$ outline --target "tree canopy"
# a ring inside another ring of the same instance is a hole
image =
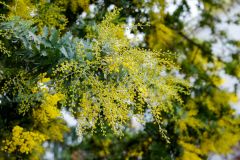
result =
[[[226,30],[222,30],[219,25],[233,25],[239,27],[239,13],[234,11],[239,4],[235,1],[196,0],[195,4],[185,0],[173,1],[158,0],[142,1],[114,1],[108,0],[100,1],[78,0],[13,0],[11,1],[1,1],[0,32],[0,144],[0,159],[42,159],[45,151],[49,150],[46,145],[53,146],[51,150],[55,153],[55,159],[164,159],[195,160],[207,159],[213,154],[226,155],[232,153],[240,138],[240,118],[231,104],[238,101],[237,95],[240,77],[240,68],[239,39],[234,39]],[[76,127],[70,128],[62,116],[62,110],[65,110],[76,119],[78,123]],[[227,90],[221,86],[224,80],[224,76],[229,76],[235,80],[234,90]],[[134,131],[134,120],[143,125],[141,131]],[[190,18],[193,6],[199,17]],[[207,37],[201,39],[202,29],[209,33]],[[217,44],[225,53],[213,49]],[[78,143],[77,138],[83,138],[83,143]],[[168,11],[170,6],[176,6],[172,11]]]

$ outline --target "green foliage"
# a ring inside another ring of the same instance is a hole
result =
[[[0,153],[2,157],[8,158],[13,157],[38,159],[43,152],[40,141],[36,146],[37,151],[33,149],[30,156],[20,152],[21,145],[12,139],[15,135],[14,128],[23,128],[20,135],[33,134],[41,134],[45,136],[45,141],[54,144],[55,158],[64,159],[175,159],[191,160],[208,159],[210,154],[221,154],[225,155],[233,152],[232,148],[239,142],[240,124],[239,116],[230,104],[238,101],[237,93],[239,84],[239,41],[231,38],[226,31],[218,29],[219,24],[224,23],[239,25],[239,14],[222,17],[222,12],[226,14],[232,10],[237,3],[233,0],[228,1],[200,0],[195,3],[199,13],[199,18],[195,18],[196,24],[185,20],[191,13],[190,1],[182,0],[178,1],[176,8],[171,14],[166,11],[170,1],[161,0],[139,1],[119,1],[107,0],[102,4],[98,1],[91,1],[95,8],[93,12],[89,9],[90,1],[68,0],[54,1],[27,1],[17,0],[4,3],[1,17],[0,34],[0,84],[2,88],[0,98],[0,121],[1,129],[0,139],[4,140],[0,145],[10,147]],[[77,133],[80,138],[84,136],[82,144],[76,143],[75,127],[63,140],[63,133],[67,131],[67,127],[59,115],[62,108],[67,109],[78,121]],[[144,40],[138,44],[144,48],[135,48],[131,40],[126,38],[124,21],[129,18],[133,19],[137,25],[130,28],[132,34],[144,33]],[[238,80],[233,92],[222,89],[221,84],[225,82],[219,74],[223,72]],[[212,46],[220,41],[230,55],[216,53]],[[134,132],[131,125],[132,117],[136,118],[143,126],[143,131]],[[210,29],[209,40],[199,38],[195,32],[202,29]],[[18,148],[16,152],[9,154],[5,152],[15,145],[3,144],[8,140],[13,142]],[[121,9],[107,14],[108,7],[113,4]],[[187,82],[180,79],[191,81],[192,87],[190,95],[186,94],[188,87]],[[177,57],[172,53],[154,50],[169,50],[177,53]],[[68,144],[71,136],[73,142]],[[116,135],[123,135],[121,139]]]
[[[232,149],[239,141],[239,121],[239,116],[230,104],[238,101],[237,95],[239,83],[239,44],[237,40],[232,40],[230,35],[227,34],[227,31],[218,29],[219,24],[227,22],[229,24],[239,25],[236,20],[238,12],[235,16],[230,14],[224,18],[223,13],[231,13],[238,1],[212,1],[198,0],[196,6],[199,10],[199,17],[185,21],[190,14],[190,2],[184,0],[177,2],[176,9],[173,13],[167,13],[166,8],[169,1],[155,0],[149,1],[120,1],[108,1],[102,6],[96,3],[98,13],[92,19],[88,17],[80,22],[92,24],[91,21],[97,21],[103,12],[112,4],[122,8],[121,15],[124,18],[133,18],[136,23],[141,22],[145,23],[150,22],[151,26],[136,27],[135,33],[144,32],[145,38],[141,46],[153,49],[169,49],[175,51],[180,55],[178,61],[182,69],[180,70],[183,77],[192,81],[192,88],[190,96],[184,96],[183,100],[185,105],[181,106],[177,103],[173,105],[174,114],[163,114],[163,129],[166,130],[171,143],[167,145],[166,141],[162,141],[155,137],[159,137],[158,127],[151,123],[146,124],[144,133],[152,132],[145,136],[154,139],[146,149],[141,149],[137,151],[138,155],[126,156],[132,145],[136,148],[140,147],[142,143],[142,139],[135,135],[139,139],[132,142],[133,137],[129,136],[112,144],[108,148],[108,154],[103,156],[96,154],[99,152],[107,149],[103,146],[98,148],[91,148],[94,141],[102,138],[95,136],[86,141],[89,143],[76,146],[72,145],[78,153],[85,152],[90,156],[85,159],[122,159],[126,158],[159,159],[198,159],[208,159],[210,154],[220,154],[225,155],[234,152]],[[232,75],[231,79],[236,78],[235,91],[231,92],[221,88],[221,84],[225,82],[219,74],[225,71],[227,75]],[[221,46],[230,54],[216,53],[212,47],[216,41],[222,41]],[[199,38],[195,32],[202,29],[210,29],[209,40]],[[74,30],[78,30],[83,31],[81,27],[76,25]],[[90,148],[77,149],[85,145]],[[156,7],[158,11],[152,9]],[[109,135],[110,139],[115,139]],[[193,21],[197,23],[191,23]]]
[[[30,20],[38,25],[40,30],[45,26],[58,28],[60,30],[64,30],[67,23],[68,22],[66,16],[62,13],[67,9],[61,5],[57,3],[50,3],[46,0],[35,1],[35,3],[29,0],[13,0],[12,2],[4,3],[2,1],[3,6],[4,6],[9,10],[8,15],[10,17],[20,16],[22,18],[26,20]]]
[[[122,135],[126,125],[130,120],[133,115],[137,116],[140,122],[144,123],[144,113],[148,110],[150,110],[154,120],[158,124],[161,135],[167,140],[167,137],[162,128],[163,114],[173,114],[173,102],[177,101],[182,103],[180,94],[188,94],[188,83],[175,77],[171,72],[179,69],[174,63],[174,55],[166,52],[164,53],[131,47],[129,40],[124,37],[124,26],[120,24],[114,24],[113,22],[119,15],[119,10],[115,10],[106,16],[102,22],[96,26],[96,31],[88,33],[84,39],[75,38],[70,32],[61,35],[58,29],[45,27],[39,29],[40,25],[33,20],[25,20],[20,17],[9,17],[0,24],[2,33],[8,33],[7,37],[1,36],[5,46],[11,46],[8,55],[4,53],[0,55],[4,76],[1,80],[2,87],[0,93],[2,97],[1,108],[1,120],[2,130],[7,130],[1,136],[2,155],[12,157],[16,157],[11,153],[15,153],[21,158],[35,156],[39,147],[41,148],[41,143],[45,141],[61,141],[63,137],[62,134],[68,130],[62,122],[60,110],[64,108],[68,109],[74,117],[78,118],[78,125],[77,132],[80,137],[90,131],[94,134],[100,126],[102,132],[106,134],[106,128],[110,128],[115,134]],[[31,140],[35,141],[38,136],[40,137],[38,142],[32,144]],[[6,111],[10,116],[2,115]],[[6,70],[10,70],[8,74],[5,74]]]

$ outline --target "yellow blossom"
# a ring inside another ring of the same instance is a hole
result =
[[[46,140],[45,135],[42,134],[37,132],[24,131],[24,129],[23,128],[19,126],[15,126],[12,130],[12,137],[9,139],[5,139],[7,140],[3,141],[4,147],[1,149],[4,151],[11,153],[15,151],[18,151],[22,153],[28,154],[38,146],[42,144],[42,142]]]
[[[33,110],[33,117],[34,117],[36,122],[47,123],[49,120],[54,119],[60,116],[61,115],[60,111],[57,107],[57,103],[64,98],[63,94],[57,93],[53,95],[49,94],[50,93],[45,93],[44,95],[44,99],[42,103],[39,108],[37,108]]]

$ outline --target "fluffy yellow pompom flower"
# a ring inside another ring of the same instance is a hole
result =
[[[50,93],[45,93],[44,95],[44,99],[42,103],[39,108],[33,110],[33,117],[35,118],[36,122],[46,123],[50,121],[48,120],[54,119],[60,116],[61,115],[60,111],[57,107],[57,103],[64,98],[64,95],[59,93],[57,93],[53,95],[49,94]]]
[[[12,130],[12,136],[10,140],[8,139],[3,141],[3,145],[4,144],[6,145],[1,149],[4,151],[11,153],[15,151],[20,151],[18,152],[29,154],[27,153],[33,152],[31,151],[35,149],[34,148],[40,145],[46,139],[44,135],[40,133],[27,131],[24,131],[22,127],[18,126],[15,126]]]

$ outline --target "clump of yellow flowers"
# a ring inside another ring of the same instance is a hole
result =
[[[78,121],[77,132],[80,137],[89,132],[93,133],[97,132],[99,128],[104,134],[109,127],[116,135],[123,135],[125,128],[135,114],[144,124],[144,113],[149,110],[154,122],[159,125],[159,129],[162,136],[166,139],[168,138],[160,125],[164,125],[163,120],[163,115],[167,113],[171,114],[173,111],[173,101],[182,102],[181,95],[188,93],[188,82],[177,78],[172,71],[180,69],[174,62],[176,57],[168,52],[162,52],[154,51],[133,47],[124,34],[125,25],[121,24],[115,24],[114,21],[119,16],[119,10],[114,10],[105,17],[101,23],[96,26],[96,31],[89,30],[89,32],[85,38],[77,41],[72,41],[76,47],[71,48],[74,52],[68,55],[64,46],[52,53],[48,50],[50,55],[49,59],[56,56],[56,62],[49,61],[47,65],[38,59],[31,65],[39,64],[43,66],[36,67],[32,70],[24,69],[13,75],[5,81],[0,94],[10,95],[16,103],[11,110],[15,115],[14,124],[10,118],[11,123],[6,123],[6,126],[11,125],[12,133],[9,131],[4,138],[3,147],[3,151],[11,153],[16,151],[22,155],[32,153],[33,149],[40,146],[46,140],[53,141],[51,140],[61,141],[63,138],[63,133],[68,130],[61,117],[61,107],[65,107]],[[59,38],[57,34],[50,36],[51,42],[56,43]],[[16,116],[27,121],[23,122],[15,119]],[[55,54],[65,54],[58,57]],[[45,42],[41,45],[47,45]]]
[[[4,147],[2,147],[2,150],[11,153],[17,151],[27,154],[31,152],[37,147],[42,144],[42,142],[46,140],[46,136],[38,132],[32,131],[24,131],[24,129],[23,128],[19,126],[15,126],[12,130],[12,137],[3,141]]]
[[[64,95],[60,93],[57,93],[52,95],[48,93],[44,93],[43,100],[42,104],[37,109],[33,109],[33,116],[36,122],[39,123],[47,123],[50,121],[48,120],[54,119],[60,116],[61,115],[60,111],[57,107],[57,103],[64,98]]]
[[[50,90],[49,83],[51,83],[51,79],[48,77],[46,77],[46,73],[43,73],[38,76],[37,84],[28,84],[29,91],[21,92],[23,98],[29,95],[33,97],[31,100],[30,98],[26,101],[29,103],[22,103],[18,109],[18,114],[21,115],[26,116],[26,114],[31,114],[32,119],[33,123],[28,125],[33,125],[28,129],[25,127],[21,127],[21,123],[13,127],[12,132],[8,134],[1,144],[1,151],[11,153],[21,153],[22,155],[26,154],[30,154],[30,157],[34,156],[36,157],[32,159],[38,159],[44,150],[41,144],[47,140],[63,141],[63,133],[67,132],[68,128],[64,122],[61,118],[61,109],[58,104],[61,101],[63,101],[65,96],[61,93]],[[18,73],[18,80],[24,85],[15,86],[14,90],[18,90],[26,85],[26,73]],[[15,79],[13,79],[8,82],[5,89],[7,90],[9,86],[11,86]],[[32,154],[34,150],[37,154]],[[36,97],[39,96],[39,98]]]
[[[154,51],[133,47],[124,34],[124,24],[115,24],[114,21],[119,15],[119,10],[115,10],[107,15],[100,24],[96,26],[97,33],[90,30],[86,37],[92,42],[87,49],[88,42],[83,40],[77,43],[76,55],[76,59],[66,60],[54,67],[52,76],[55,83],[55,88],[57,92],[64,93],[66,97],[66,104],[71,112],[78,120],[77,134],[81,136],[90,131],[93,133],[100,127],[102,132],[106,132],[106,126],[111,128],[114,133],[118,135],[122,135],[127,123],[129,123],[133,115],[137,115],[144,124],[144,112],[149,109],[154,120],[160,127],[160,131],[165,138],[164,132],[161,128],[164,113],[171,113],[173,106],[172,101],[182,102],[180,95],[188,93],[188,82],[175,77],[171,71],[180,69],[174,62],[175,56],[168,52],[162,52]],[[166,72],[165,76],[162,72]]]

